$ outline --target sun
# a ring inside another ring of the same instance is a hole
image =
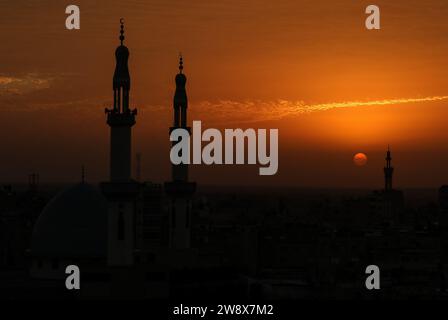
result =
[[[367,163],[367,159],[368,161],[367,155],[363,153],[358,153],[354,155],[353,160],[354,164],[357,166],[365,166]]]

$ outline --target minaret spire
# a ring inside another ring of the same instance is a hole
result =
[[[179,73],[182,74],[183,70],[183,58],[182,53],[179,53]]]
[[[123,46],[123,42],[125,38],[124,35],[124,20],[122,17],[120,20],[120,37],[119,37],[121,44],[121,46]]]
[[[173,101],[174,113],[174,118],[173,125],[174,127],[187,128],[187,114],[188,102],[186,90],[185,86],[186,86],[187,79],[183,71],[184,67],[183,58],[182,54],[180,54],[179,59],[179,73],[175,76],[176,89]]]
[[[128,48],[123,44],[124,38],[124,20],[120,18],[120,44],[117,48],[115,52],[116,61],[116,65],[114,74],[113,79],[114,103],[113,110],[118,113],[129,112],[129,105],[130,77],[128,66],[129,52]]]

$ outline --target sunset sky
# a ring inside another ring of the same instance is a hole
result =
[[[115,48],[119,43],[119,18],[125,18],[125,44],[130,48],[131,105],[139,110],[133,133],[133,152],[142,152],[142,175],[147,180],[162,182],[170,178],[168,128],[171,124],[174,77],[177,72],[179,51],[183,53],[189,100],[189,120],[202,120],[203,127],[230,128],[279,128],[279,174],[271,177],[258,177],[258,166],[240,167],[194,166],[190,176],[201,184],[382,188],[385,151],[391,145],[396,184],[400,187],[437,187],[448,182],[448,2],[444,0],[355,1],[351,0],[199,1],[90,0],[71,2],[51,0],[0,1],[1,22],[0,71],[0,183],[25,182],[29,173],[39,172],[42,182],[78,182],[82,163],[86,166],[88,181],[96,182],[108,179],[109,133],[103,108],[111,106]],[[76,3],[81,8],[81,31],[65,30],[65,6]],[[381,30],[370,31],[365,28],[365,8],[373,3],[381,8]],[[364,152],[369,158],[366,166],[355,166],[351,160],[357,152]]]

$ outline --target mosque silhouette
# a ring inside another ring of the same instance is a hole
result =
[[[31,276],[40,279],[65,279],[65,267],[71,264],[77,265],[86,279],[105,278],[110,279],[117,274],[139,274],[135,269],[148,264],[155,265],[162,260],[161,265],[172,264],[182,267],[182,260],[187,264],[193,260],[194,251],[190,249],[190,226],[191,200],[195,192],[196,184],[188,181],[188,165],[172,165],[172,181],[166,183],[164,187],[156,185],[150,185],[136,181],[131,178],[131,144],[132,128],[136,123],[137,109],[131,109],[129,104],[131,81],[128,66],[129,50],[124,44],[124,25],[121,19],[120,43],[115,52],[116,64],[113,80],[113,107],[105,110],[110,131],[110,181],[101,183],[98,189],[84,181],[65,190],[50,201],[37,220],[32,235],[30,252],[31,260]],[[179,71],[175,79],[176,89],[173,101],[174,121],[169,133],[179,127],[191,131],[187,125],[187,96],[185,87],[187,79],[183,71],[183,58],[180,56]],[[163,220],[161,216],[160,199],[162,188],[169,197],[168,222],[168,232],[163,233]],[[142,274],[130,287],[134,292],[136,283],[145,283],[146,275]],[[162,274],[161,278],[155,280],[163,287],[166,276]],[[89,279],[83,285],[85,293],[89,291]],[[133,294],[122,290],[109,289],[120,294]],[[155,293],[164,296],[167,290],[162,288]],[[145,228],[145,221],[152,230],[138,231]],[[121,281],[110,281],[108,283],[116,283]]]

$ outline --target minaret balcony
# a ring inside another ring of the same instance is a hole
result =
[[[135,117],[137,113],[136,109],[132,110],[128,110],[124,112],[120,112],[116,110],[112,109],[106,109],[105,111],[107,114],[107,123],[111,126],[133,126],[135,123]]]

